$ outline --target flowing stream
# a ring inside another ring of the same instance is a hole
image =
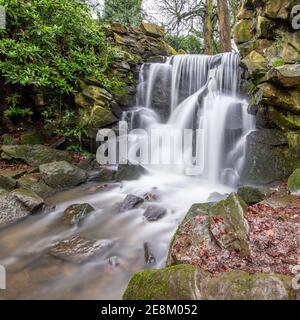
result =
[[[150,156],[162,163],[143,164],[148,172],[140,180],[118,183],[110,183],[104,187],[97,183],[89,183],[56,195],[48,201],[57,206],[51,213],[34,215],[23,221],[0,232],[0,263],[7,268],[7,291],[0,291],[0,298],[29,299],[120,299],[133,273],[145,268],[157,268],[164,267],[171,237],[185,214],[192,204],[217,200],[236,189],[240,181],[244,163],[246,148],[246,136],[255,129],[254,118],[247,113],[247,102],[239,97],[240,78],[239,69],[239,55],[232,53],[215,56],[195,55],[173,56],[164,63],[146,64],[141,67],[136,107],[123,113],[123,120],[127,121],[130,129],[142,128],[148,133],[155,128],[167,132],[188,129],[199,132],[199,140],[194,138],[192,144],[182,146],[180,139],[169,148],[157,143]],[[51,247],[60,240],[67,239],[75,235],[79,235],[94,239],[114,239],[115,244],[105,255],[83,264],[73,264],[64,262],[52,257],[48,254]],[[117,210],[127,194],[142,196],[148,193],[156,195],[156,203],[167,209],[167,213],[161,220],[149,223],[143,216],[145,209],[140,208],[121,213]],[[89,203],[97,210],[80,226],[71,228],[62,224],[63,211],[70,205],[76,203]],[[129,160],[136,154],[137,146],[143,146],[146,137],[135,132],[131,137],[133,141],[129,154]],[[145,264],[144,251],[145,242],[156,260],[150,264]],[[171,152],[176,157],[172,163],[169,161]]]

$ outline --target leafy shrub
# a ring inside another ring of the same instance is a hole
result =
[[[6,8],[7,20],[7,30],[0,30],[0,71],[7,84],[15,84],[22,86],[47,87],[62,93],[72,92],[79,77],[93,77],[101,81],[106,88],[111,89],[116,83],[110,81],[105,75],[110,49],[99,26],[92,16],[90,7],[84,1],[78,0],[0,0],[0,4]]]
[[[203,49],[200,41],[200,37],[196,36],[197,35],[179,36],[173,35],[169,35],[167,36],[166,37],[166,41],[174,48],[178,51],[183,50],[188,53],[193,54],[198,54],[202,53]]]

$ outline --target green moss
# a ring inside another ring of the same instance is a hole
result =
[[[293,193],[297,193],[298,194],[300,190],[300,169],[296,169],[289,178],[288,181],[288,187],[289,191]]]
[[[275,67],[280,67],[286,64],[284,62],[282,59],[278,59],[274,61],[273,60],[272,66]]]
[[[137,273],[133,276],[123,296],[124,300],[181,300],[188,300],[192,298],[191,291],[187,285],[190,281],[190,277],[194,274],[196,267],[189,265],[179,265],[177,266],[173,266],[165,269],[157,270],[144,270]]]

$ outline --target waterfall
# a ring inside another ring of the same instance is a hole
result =
[[[144,64],[141,68],[135,109],[124,113],[123,119],[128,121],[130,129],[137,128],[146,129],[149,133],[158,129],[164,132],[163,137],[167,136],[176,131],[193,130],[193,140],[189,145],[185,145],[183,139],[184,134],[175,141],[169,148],[157,141],[155,149],[151,149],[151,159],[161,159],[160,163],[145,165],[152,172],[162,172],[166,171],[184,175],[189,172],[188,168],[196,163],[201,170],[196,175],[211,182],[235,187],[238,185],[243,169],[246,149],[246,137],[255,127],[254,117],[247,113],[247,100],[241,98],[239,93],[240,81],[239,55],[234,53],[226,53],[214,56],[202,55],[179,55],[168,58],[165,63]],[[130,154],[135,154],[138,149],[135,136],[135,143]],[[141,136],[141,140],[145,141],[145,136]],[[142,148],[149,148],[145,144]],[[139,141],[139,145],[144,142]],[[173,154],[173,163],[171,154]]]

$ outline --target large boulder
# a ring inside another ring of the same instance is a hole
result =
[[[257,52],[253,50],[249,55],[242,60],[242,62],[247,68],[250,74],[255,78],[261,77],[263,75],[267,72],[267,60],[262,55]]]
[[[289,19],[291,10],[292,7],[297,4],[297,0],[267,0],[265,5],[264,12],[267,17],[274,19]]]
[[[221,273],[214,275],[190,265],[179,265],[164,269],[154,270],[146,270],[136,273],[131,280],[123,296],[123,300],[296,300],[296,294],[292,287],[292,281],[291,277],[278,274],[259,273],[255,274],[251,274],[240,271],[233,271],[226,273]]]
[[[243,173],[243,180],[244,184],[257,184],[259,185],[268,184],[285,179],[291,174],[296,166],[298,159],[298,155],[289,148],[286,143],[282,142],[280,146],[280,139],[273,140],[275,139],[272,135],[273,130],[268,131],[264,130],[259,130],[249,134],[247,138],[247,151]],[[269,138],[265,135],[269,131]]]
[[[10,159],[21,160],[30,165],[36,167],[42,164],[51,162],[55,161],[70,160],[70,156],[66,152],[58,150],[41,145],[2,145],[2,158],[6,159]]]
[[[222,248],[234,250],[240,253],[245,256],[250,256],[250,249],[248,241],[249,225],[244,215],[246,211],[247,205],[237,194],[233,193],[226,199],[221,201],[209,208],[210,230],[214,238],[217,242]]]
[[[115,116],[110,109],[105,108],[99,105],[95,105],[92,109],[91,111],[90,118],[90,125],[94,128],[102,128],[106,126],[110,125],[118,121],[118,120]]]
[[[23,219],[28,216],[30,212],[27,207],[25,207],[23,203],[17,198],[12,194],[7,192],[2,192],[4,193],[0,193],[0,227],[3,227],[19,221]]]
[[[56,190],[59,190],[71,187],[73,187],[85,182],[87,179],[87,172],[65,161],[57,161],[41,165],[39,168],[42,176],[43,181],[50,187]]]

